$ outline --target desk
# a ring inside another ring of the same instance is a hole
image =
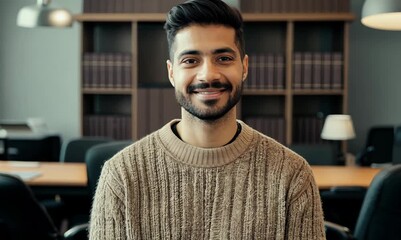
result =
[[[43,196],[60,194],[65,195],[77,195],[82,196],[88,194],[86,165],[83,163],[71,163],[49,162],[32,162],[10,161],[0,161],[0,172],[9,173],[18,173],[22,172],[29,173],[38,173],[38,176],[25,180],[25,181],[32,189],[36,196]]]
[[[381,168],[359,167],[333,166],[312,166],[312,170],[319,189],[328,189],[332,187],[339,186],[350,186],[369,187],[372,180],[377,173],[380,172]]]
[[[31,167],[24,167],[22,161],[22,165],[17,166],[18,162],[14,162],[0,161],[0,172],[40,172],[39,176],[25,182],[32,187],[87,187],[87,175],[85,163],[71,163],[49,162],[40,162],[37,166]],[[312,166],[312,170],[319,189],[327,189],[336,186],[355,186],[368,187],[370,184],[374,176],[381,170],[380,168],[360,167],[330,166]],[[28,166],[31,162],[27,162]]]

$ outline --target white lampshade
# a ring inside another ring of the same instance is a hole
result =
[[[348,140],[354,138],[355,138],[355,133],[351,117],[350,115],[335,114],[337,115],[329,115],[327,116],[321,133],[321,137],[322,139],[331,140]]]
[[[362,9],[362,17],[361,22],[366,26],[377,29],[386,30],[401,30],[401,0],[366,0]]]
[[[68,10],[61,8],[55,8],[50,6],[50,0],[37,0],[37,4],[29,6],[24,7],[18,12],[17,21],[17,25],[21,27],[33,28],[34,27],[68,27],[72,26],[73,20],[72,14]]]

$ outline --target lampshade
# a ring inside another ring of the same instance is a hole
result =
[[[401,30],[401,0],[366,0],[362,9],[362,17],[361,22],[366,26],[377,29],[386,30]]]
[[[334,115],[329,115],[327,116],[321,133],[321,137],[322,139],[331,140],[347,140],[351,139],[355,137],[355,133],[351,117],[350,115],[345,115],[338,114]]]
[[[33,28],[34,27],[68,27],[72,26],[73,19],[71,14],[68,10],[61,8],[55,8],[50,6],[50,0],[37,0],[37,3],[38,4],[24,7],[18,12],[17,21],[17,25],[21,27]]]

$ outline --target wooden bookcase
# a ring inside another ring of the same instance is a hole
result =
[[[346,113],[348,104],[349,24],[355,17],[350,13],[244,13],[246,50],[251,60],[262,59],[261,65],[253,65],[253,77],[249,76],[247,81],[258,81],[255,86],[245,86],[242,99],[238,107],[238,117],[258,129],[267,129],[267,133],[287,145],[294,143],[313,143],[319,140],[321,124],[327,114]],[[85,13],[74,17],[82,26],[82,86],[81,90],[82,112],[82,135],[104,135],[120,139],[130,138],[136,140],[157,129],[171,119],[180,117],[180,109],[175,102],[174,93],[167,77],[166,60],[168,56],[166,38],[163,28],[166,14],[162,13]],[[104,55],[109,53],[130,55],[128,60],[122,63],[123,67],[118,64],[102,64],[100,57],[87,61],[87,55]],[[116,76],[129,75],[129,84],[107,87],[95,81],[93,74],[96,70],[96,78],[102,75],[115,76],[110,78],[116,80]],[[322,73],[338,81],[336,86],[327,86],[315,80],[311,83],[312,76],[321,76],[323,81]],[[268,77],[272,68],[275,72],[273,76],[279,76],[280,82],[273,78],[273,84],[262,81],[262,75]],[[334,52],[341,57],[328,66],[323,57],[328,52],[331,60]],[[304,76],[305,82],[294,82],[299,73]],[[336,65],[336,76],[322,69],[333,69]],[[86,79],[91,79],[97,83],[88,85]],[[294,60],[296,54],[302,57],[302,61]],[[307,54],[312,54],[313,59],[308,61]],[[303,137],[307,133],[313,137]],[[123,123],[119,122],[121,116]]]

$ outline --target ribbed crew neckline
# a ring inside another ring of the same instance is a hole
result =
[[[242,129],[241,132],[234,142],[224,146],[215,148],[204,148],[193,146],[180,140],[173,132],[171,126],[180,120],[176,119],[167,124],[158,131],[158,137],[165,149],[176,161],[193,166],[200,167],[216,167],[225,165],[235,160],[250,147],[256,136],[254,131],[248,126],[240,120],[236,120],[241,124]]]

